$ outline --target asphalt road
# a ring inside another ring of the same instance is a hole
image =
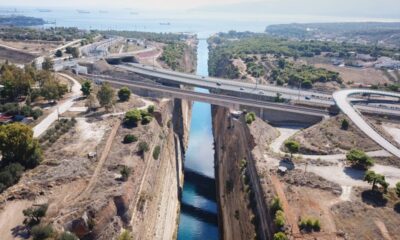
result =
[[[356,109],[354,109],[348,97],[355,94],[362,94],[364,93],[378,95],[394,97],[399,97],[400,99],[400,94],[389,92],[371,90],[359,89],[350,89],[346,90],[336,91],[333,95],[334,100],[336,104],[344,114],[348,116],[356,126],[379,145],[386,150],[400,159],[400,150],[394,145],[383,137],[365,120],[362,117]]]

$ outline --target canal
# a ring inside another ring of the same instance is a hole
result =
[[[185,177],[181,205],[180,221],[178,232],[178,240],[212,240],[219,239],[217,215],[216,190],[214,174],[214,152],[212,127],[211,104],[196,102],[193,105],[190,135],[188,148],[185,157]],[[206,40],[199,40],[197,51],[197,74],[204,76],[208,76],[208,45]],[[204,92],[208,90],[202,89],[196,89],[196,91]]]

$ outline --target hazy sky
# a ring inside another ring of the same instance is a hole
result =
[[[184,11],[193,9],[204,12],[232,13],[243,16],[247,14],[269,15],[273,14],[292,15],[335,16],[344,17],[371,17],[393,19],[393,18],[400,19],[400,0],[0,0],[0,7],[9,6],[14,6],[19,7],[23,6],[40,8],[41,7],[66,7],[74,9],[86,9],[90,8],[106,10],[109,9],[122,9],[143,10],[158,11],[171,10]]]

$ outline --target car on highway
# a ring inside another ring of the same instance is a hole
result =
[[[311,100],[311,97],[307,96],[305,96],[306,101],[307,100]]]
[[[245,89],[241,87],[240,90],[242,91],[246,90]]]
[[[259,94],[264,95],[264,92],[262,91],[260,91]]]
[[[221,86],[222,84],[218,82],[216,84],[217,86]]]

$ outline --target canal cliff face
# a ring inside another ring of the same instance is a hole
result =
[[[261,182],[259,175],[263,174],[262,169],[258,163],[262,162],[263,158],[260,149],[265,147],[268,142],[278,136],[278,132],[273,128],[264,122],[258,119],[251,125],[246,124],[243,116],[235,118],[230,113],[228,109],[221,107],[213,106],[212,110],[213,116],[213,130],[215,142],[215,157],[217,193],[217,197],[219,208],[219,215],[220,233],[221,239],[270,239],[272,230],[268,204],[272,195],[270,192],[265,193],[261,187],[265,188],[269,181],[267,177],[263,177]]]

